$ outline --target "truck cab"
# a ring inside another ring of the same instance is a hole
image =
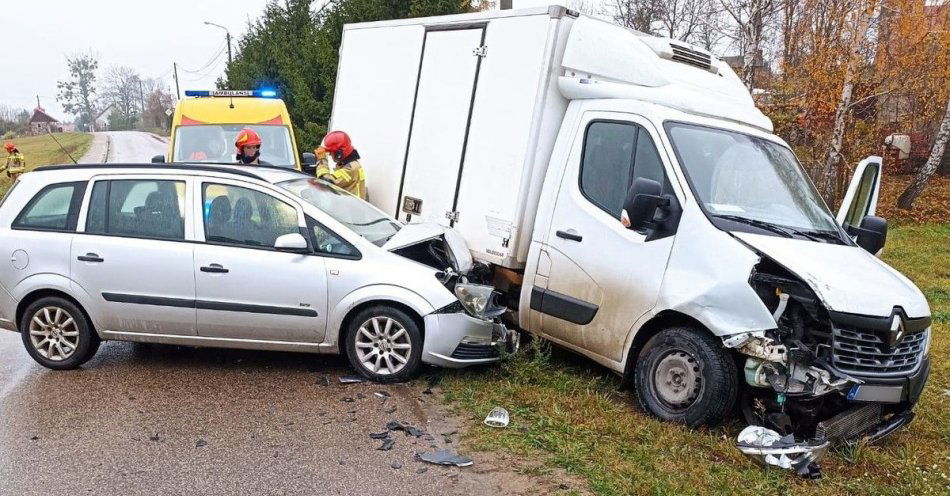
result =
[[[308,153],[298,156],[294,131],[286,106],[274,90],[187,90],[185,98],[176,106],[172,124],[168,156],[154,156],[151,162],[235,163],[236,157],[234,141],[241,128],[250,127],[262,137],[261,160],[275,166],[301,170],[316,163],[315,157]]]
[[[556,7],[347,25],[344,32],[331,128],[347,130],[366,161],[370,202],[407,223],[435,223],[458,232],[471,250],[476,269],[463,277],[491,282],[509,309],[508,317],[517,327],[590,358],[625,378],[644,410],[660,419],[694,425],[721,423],[738,405],[748,421],[809,441],[811,446],[863,436],[876,440],[910,421],[929,372],[930,309],[913,283],[877,258],[886,238],[886,221],[874,216],[881,177],[881,158],[871,156],[860,163],[837,216],[823,201],[787,143],[778,137],[735,73],[712,53],[679,41],[646,35]]]

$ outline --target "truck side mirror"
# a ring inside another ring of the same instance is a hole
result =
[[[872,254],[877,255],[883,248],[886,242],[887,228],[887,222],[884,218],[868,215],[862,219],[860,228],[851,228],[852,232],[856,232],[856,243],[862,248]]]
[[[156,155],[151,158],[151,163],[165,163],[165,159],[164,155]]]
[[[627,193],[623,207],[627,212],[630,223],[629,228],[640,233],[655,229],[657,226],[654,220],[658,208],[668,205],[670,201],[667,197],[662,196],[662,186],[656,181],[642,177],[635,179]]]

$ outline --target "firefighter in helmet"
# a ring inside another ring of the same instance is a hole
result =
[[[262,141],[257,132],[250,128],[244,128],[238,134],[235,141],[236,153],[236,160],[238,164],[249,165],[271,165],[270,163],[260,160],[260,150]]]
[[[352,145],[350,137],[344,131],[332,131],[326,135],[323,141],[323,145],[315,149],[317,160],[316,176],[346,190],[352,194],[366,201],[367,195],[365,184],[365,172],[359,161],[359,154]],[[335,165],[335,169],[331,170],[327,159],[327,154],[332,154]]]
[[[18,176],[24,172],[25,168],[25,159],[22,153],[17,148],[13,142],[7,142],[5,146],[8,156],[2,168],[0,168],[0,172],[6,170],[6,176],[15,180]]]

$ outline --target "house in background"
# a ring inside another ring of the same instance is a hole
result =
[[[52,132],[62,132],[62,125],[59,121],[48,114],[46,112],[43,108],[38,106],[33,111],[33,113],[28,122],[30,134],[33,135],[46,134]]]
[[[109,116],[114,109],[114,105],[111,103],[99,111],[89,125],[89,132],[108,131],[109,129]]]

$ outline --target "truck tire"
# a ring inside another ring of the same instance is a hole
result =
[[[413,377],[420,369],[423,344],[422,334],[414,319],[403,310],[383,305],[375,305],[362,310],[351,320],[346,333],[345,347],[348,360],[358,373],[375,382],[384,383],[403,382]]]
[[[100,339],[79,307],[69,300],[59,297],[44,297],[30,304],[24,312],[19,328],[22,340],[27,351],[34,360],[45,367],[56,370],[67,370],[77,368],[94,356],[100,346]]]
[[[675,327],[661,331],[650,339],[642,349],[637,360],[635,372],[635,388],[639,403],[646,412],[662,420],[694,426],[719,424],[729,415],[735,404],[739,385],[736,365],[729,353],[716,338],[702,331],[687,327]]]

